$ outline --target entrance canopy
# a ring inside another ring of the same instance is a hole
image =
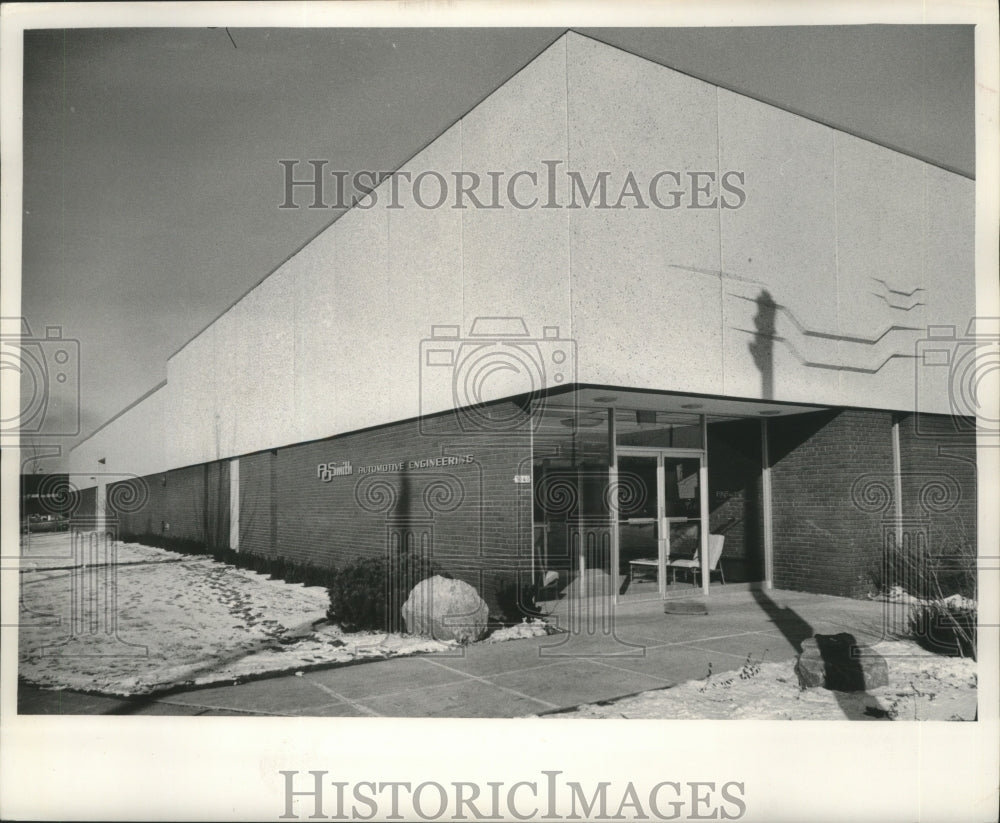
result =
[[[755,585],[769,583],[766,434],[760,421],[820,411],[822,407],[643,391],[613,387],[574,386],[563,392],[538,397],[531,403],[534,546],[534,562],[547,598],[585,593],[612,597],[619,601],[691,594],[694,583],[707,595],[712,582]]]

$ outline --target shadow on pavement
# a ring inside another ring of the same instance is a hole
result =
[[[792,608],[779,605],[763,590],[755,589],[752,593],[756,602],[785,637],[801,654],[803,641],[814,636],[815,632],[811,624],[803,618]],[[857,711],[858,700],[841,691],[829,690],[836,700],[847,720],[862,720]],[[838,650],[840,644],[825,639],[817,641],[817,646],[828,672],[831,666],[831,661]],[[849,682],[863,684],[864,678],[860,660],[851,660],[850,671],[846,673]],[[876,711],[881,711],[883,717],[888,713],[879,708],[876,700],[872,698],[868,702],[876,705]],[[863,687],[850,694],[856,695],[864,692]],[[820,635],[821,638],[831,638],[836,636]]]

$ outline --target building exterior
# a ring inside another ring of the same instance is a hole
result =
[[[491,605],[511,586],[559,595],[581,580],[624,602],[743,583],[862,597],[886,546],[919,545],[944,551],[976,544],[975,422],[963,404],[961,361],[974,338],[973,180],[572,33],[561,38],[228,309],[167,361],[167,380],[81,442],[70,458],[82,510],[113,516],[122,535],[167,537],[329,566],[409,547],[477,586]],[[331,197],[304,162],[286,167],[286,207]],[[697,553],[696,572],[669,565]],[[710,535],[725,537],[717,566]]]

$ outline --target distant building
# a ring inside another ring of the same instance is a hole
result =
[[[20,479],[21,490],[20,501],[20,515],[22,522],[28,519],[65,519],[73,509],[72,501],[67,494],[69,486],[69,476],[65,473],[52,473],[50,474],[21,474]]]

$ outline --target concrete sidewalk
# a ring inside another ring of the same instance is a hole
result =
[[[886,604],[791,592],[713,592],[708,615],[664,614],[662,601],[615,607],[611,613],[596,610],[572,622],[567,633],[495,644],[478,644],[449,653],[376,661],[254,681],[240,685],[219,686],[134,699],[121,699],[19,686],[18,711],[23,714],[214,715],[448,717],[512,717],[555,712],[586,703],[601,702],[706,676],[710,665],[715,673],[739,668],[749,655],[769,662],[795,659],[801,641],[815,633],[853,632],[860,642],[878,644]]]

